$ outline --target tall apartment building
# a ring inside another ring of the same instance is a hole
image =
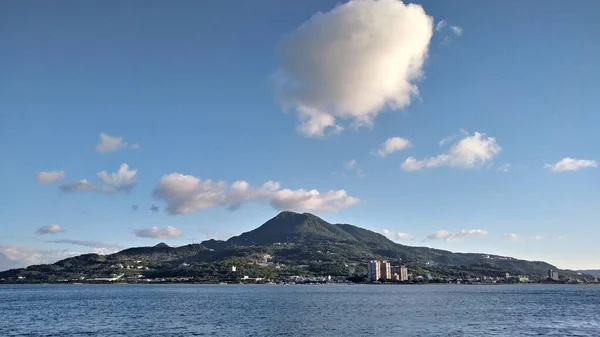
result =
[[[408,281],[408,270],[406,266],[392,266],[391,269],[392,279],[400,281]],[[399,277],[394,277],[396,275]]]
[[[557,271],[550,269],[548,271],[548,278],[552,279],[553,280],[557,281],[559,280],[559,276]]]
[[[381,262],[377,260],[373,260],[369,262],[367,267],[368,271],[368,279],[372,281],[378,281],[381,277]]]
[[[402,266],[400,267],[399,280],[402,281],[408,281],[408,270],[406,266]]]
[[[370,281],[387,280],[393,280],[408,281],[408,269],[404,266],[397,267],[397,266],[392,267],[389,261],[385,261],[371,260],[367,266],[368,272],[367,276]]]
[[[382,261],[380,267],[380,271],[381,279],[388,280],[388,279],[392,279],[391,266],[391,264],[390,263],[386,261]]]

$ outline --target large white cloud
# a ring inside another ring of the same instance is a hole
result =
[[[230,209],[236,209],[246,202],[253,200],[267,200],[276,210],[287,210],[335,212],[359,203],[359,199],[349,196],[346,191],[342,190],[323,192],[301,189],[295,190],[281,189],[279,183],[270,181],[257,188],[252,187],[247,181],[236,181],[230,185],[222,181],[202,180],[195,176],[173,173],[162,177],[153,193],[154,197],[165,202],[167,211],[171,214],[186,214],[219,206],[224,206]]]
[[[131,145],[124,141],[124,137],[111,136],[105,133],[101,133],[99,138],[99,142],[95,148],[96,152],[103,153],[113,152],[121,150],[128,148],[133,149],[139,149],[139,144],[135,143]]]
[[[65,173],[64,170],[58,170],[56,171],[45,171],[37,172],[35,176],[37,181],[39,185],[48,185],[52,183],[65,177]]]
[[[372,151],[372,153],[377,155],[381,157],[386,157],[386,156],[395,152],[401,151],[408,148],[412,146],[412,143],[408,140],[404,138],[398,137],[390,137],[385,142],[380,145],[379,149]]]
[[[120,192],[129,192],[134,187],[136,183],[137,169],[130,169],[128,164],[123,163],[117,172],[113,173],[109,173],[105,171],[98,172],[97,177],[100,182],[97,186],[85,179],[72,183],[66,183],[58,187],[64,192],[87,192],[91,191],[110,194]]]
[[[554,164],[545,164],[545,168],[553,172],[559,172],[574,171],[585,168],[595,168],[599,166],[595,160],[580,160],[566,157]]]
[[[167,226],[166,228],[160,228],[156,226],[151,227],[153,228],[134,229],[134,233],[137,237],[150,238],[168,238],[179,237],[183,235],[183,234],[180,230],[176,228],[171,226]]]
[[[473,229],[465,230],[463,229],[458,232],[454,233],[444,230],[440,230],[435,232],[431,234],[426,238],[431,239],[439,239],[449,241],[457,241],[462,238],[474,236],[484,236],[488,234],[488,232],[484,230],[478,229]]]
[[[451,146],[448,152],[437,156],[419,160],[412,157],[407,158],[401,165],[401,168],[406,171],[417,171],[426,168],[432,168],[442,166],[447,166],[461,168],[475,168],[491,161],[501,150],[495,139],[484,134],[476,132],[471,136],[466,136],[457,143]]]
[[[60,225],[56,224],[51,224],[53,225],[48,225],[41,227],[36,230],[36,233],[41,235],[48,234],[54,234],[62,232],[64,232]]]
[[[354,0],[339,5],[329,12],[316,14],[284,38],[279,46],[280,66],[273,78],[283,105],[296,111],[300,120],[299,131],[308,136],[323,136],[327,131],[340,132],[343,128],[339,119],[350,121],[355,126],[371,125],[376,116],[385,108],[397,110],[409,105],[412,97],[418,95],[417,81],[422,78],[423,64],[427,57],[429,43],[433,33],[433,19],[427,15],[421,5],[407,4],[397,0]]]

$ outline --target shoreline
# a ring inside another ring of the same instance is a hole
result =
[[[452,283],[366,283],[277,283],[227,283],[205,282],[29,282],[6,282],[0,284],[0,286],[5,285],[199,285],[222,286],[532,286],[549,285],[572,286],[600,286],[600,283],[464,283],[460,284]]]

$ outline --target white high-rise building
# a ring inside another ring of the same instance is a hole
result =
[[[377,260],[373,260],[368,262],[368,273],[367,275],[369,280],[374,281],[378,281],[381,277],[381,269],[380,271],[381,266],[381,262]]]
[[[408,270],[406,266],[401,266],[400,269],[399,280],[402,281],[408,281]]]
[[[559,279],[558,271],[557,271],[550,269],[548,271],[548,278],[552,279],[553,280],[558,281]]]
[[[386,261],[382,261],[380,265],[380,277],[381,279],[386,280],[392,279],[391,266],[391,264],[390,263]]]

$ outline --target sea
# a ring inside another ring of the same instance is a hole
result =
[[[250,285],[116,285],[0,285],[0,336],[57,336],[277,336],[413,336],[600,336],[600,286],[554,285]]]

